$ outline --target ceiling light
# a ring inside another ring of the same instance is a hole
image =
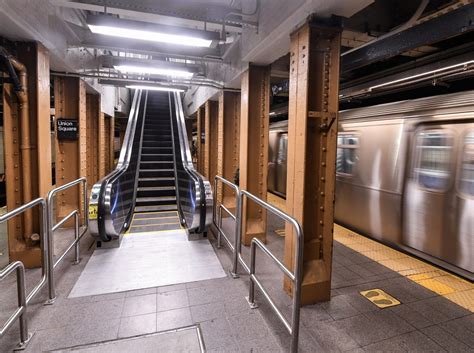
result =
[[[212,40],[185,35],[174,34],[142,30],[106,25],[98,25],[88,24],[89,28],[93,33],[126,38],[149,41],[188,46],[203,47],[210,47],[212,43]]]
[[[160,86],[140,85],[127,85],[126,88],[135,89],[149,90],[156,91],[176,92],[185,92],[183,91],[185,90],[171,87]]]
[[[165,68],[161,68],[144,66],[122,65],[115,65],[114,68],[122,72],[133,73],[159,75],[175,77],[186,78],[191,78],[194,73],[184,70]]]

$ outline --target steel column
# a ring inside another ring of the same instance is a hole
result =
[[[204,174],[209,180],[213,180],[217,172],[217,156],[218,120],[217,122],[218,115],[218,111],[217,102],[209,100],[205,104],[205,132],[204,155]]]
[[[233,181],[239,167],[239,148],[240,126],[240,93],[223,91],[219,96],[218,123],[218,141],[217,164],[217,175],[221,176],[226,179]],[[219,202],[225,205],[228,209],[232,210],[236,208],[235,196],[230,188],[223,188],[220,184],[217,191],[217,198]]]
[[[291,35],[289,107],[287,197],[286,205],[287,211],[302,225],[305,236],[303,280],[301,301],[303,305],[329,300],[331,283],[334,204],[335,164],[337,133],[340,47],[341,27],[330,27],[308,22]],[[294,265],[294,250],[296,238],[292,227],[287,225],[285,243],[285,264],[292,269]],[[285,279],[285,290],[291,294],[291,283]]]
[[[269,66],[257,66],[250,64],[248,70],[242,75],[241,86],[241,117],[240,128],[239,185],[242,189],[247,191],[263,200],[266,200],[267,188],[268,158],[269,118],[270,70]],[[242,243],[249,246],[253,237],[266,241],[266,211],[257,205],[253,204],[244,204],[243,210]]]
[[[81,80],[77,78],[67,77],[55,77],[55,109],[57,118],[72,119],[76,119],[79,124],[79,135],[77,140],[58,140],[56,154],[56,186],[58,187],[86,175],[87,171],[87,136],[86,125],[87,121],[86,116],[86,90],[85,83]],[[78,188],[59,192],[56,197],[56,205],[58,218],[61,219],[71,213],[80,204],[80,213],[83,218],[82,191]],[[73,226],[72,221],[67,223],[67,226]],[[96,150],[93,154],[97,154]]]
[[[203,137],[204,129],[204,117],[205,113],[204,111],[204,107],[200,107],[197,111],[197,144],[196,149],[197,147],[197,171],[202,174],[204,174],[204,147],[203,145],[205,141],[202,137]]]

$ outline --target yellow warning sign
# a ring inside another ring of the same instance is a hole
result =
[[[98,215],[98,205],[96,204],[92,204],[90,205],[89,206],[89,210],[88,212],[89,216],[89,220],[93,220],[97,219]]]
[[[382,290],[380,289],[370,289],[372,290],[361,291],[360,294],[380,308],[383,308],[395,306],[401,304],[399,301]]]

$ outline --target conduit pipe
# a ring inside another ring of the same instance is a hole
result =
[[[15,92],[19,103],[20,125],[20,138],[21,142],[20,146],[21,158],[22,189],[23,203],[25,204],[31,201],[32,197],[31,177],[31,152],[32,146],[31,144],[29,120],[28,83],[27,71],[26,66],[11,55],[2,47],[0,50],[0,54],[7,67],[13,67],[16,72],[9,74],[15,83],[15,74],[19,75],[15,87]],[[35,241],[39,241],[39,234],[33,234],[33,221],[32,210],[29,209],[24,212],[23,219],[23,236],[25,240]]]

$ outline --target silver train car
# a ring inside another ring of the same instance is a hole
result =
[[[338,223],[396,248],[404,250],[472,280],[474,279],[474,91],[465,92],[354,109],[340,112],[336,170],[336,196],[335,219]],[[271,124],[268,183],[269,191],[284,197],[286,190],[286,164],[287,122]]]

